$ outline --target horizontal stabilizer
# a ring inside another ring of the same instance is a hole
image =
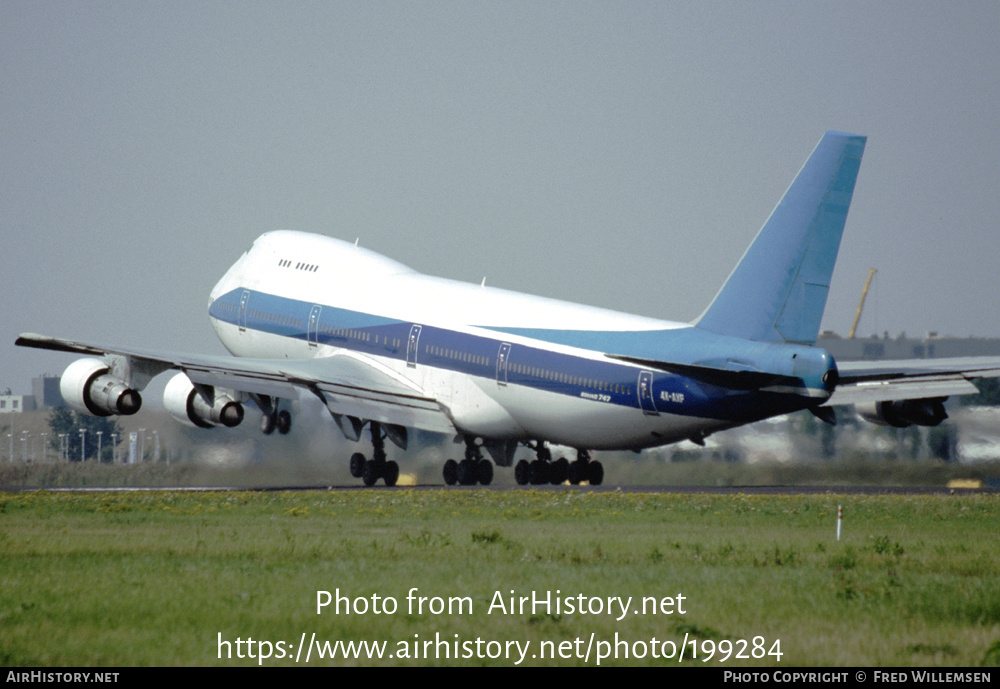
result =
[[[975,394],[979,392],[971,380],[978,378],[989,378],[1000,377],[1000,360],[996,357],[964,357],[956,358],[840,362],[840,381],[833,395],[825,404],[829,406],[915,399],[920,399]]]

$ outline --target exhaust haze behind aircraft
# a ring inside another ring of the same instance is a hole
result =
[[[140,392],[151,378],[167,370],[177,371],[164,390],[164,405],[179,421],[207,428],[240,424],[248,400],[260,407],[262,432],[289,432],[291,415],[281,402],[305,393],[320,399],[347,439],[358,442],[367,428],[372,446],[370,459],[357,451],[350,459],[351,473],[368,484],[397,482],[399,464],[387,458],[385,439],[405,451],[409,427],[448,434],[465,443],[462,461],[446,460],[443,473],[446,484],[491,483],[494,464],[510,467],[519,444],[528,447],[537,458],[515,465],[517,483],[602,482],[603,468],[590,451],[650,448],[686,439],[701,443],[711,433],[806,408],[828,423],[833,421],[832,404],[854,404],[869,421],[896,426],[939,424],[945,417],[946,396],[977,393],[969,378],[1000,375],[1000,359],[986,358],[840,363],[815,344],[866,140],[863,136],[828,131],[821,140],[711,304],[694,324],[670,322],[423,275],[377,253],[325,236],[289,231],[264,233],[211,290],[208,316],[232,358],[95,345],[32,334],[20,335],[16,344],[87,355],[68,367],[61,382],[63,396],[74,409],[98,415],[135,413],[141,403]],[[576,448],[576,460],[553,459],[547,442]]]

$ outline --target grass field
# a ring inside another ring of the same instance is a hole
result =
[[[0,659],[2,665],[289,665],[312,648],[309,664],[597,665],[636,665],[702,664],[796,666],[996,665],[1000,660],[1000,543],[996,537],[1000,500],[994,493],[918,496],[729,496],[636,494],[582,490],[510,491],[468,490],[396,490],[286,493],[248,492],[12,493],[0,495]],[[386,642],[384,658],[318,658],[311,634],[319,641]],[[562,608],[510,610],[512,595],[559,598]],[[317,615],[318,590],[343,597],[339,615],[332,602]],[[843,538],[835,541],[836,506],[844,505]],[[612,597],[632,598],[623,616]]]

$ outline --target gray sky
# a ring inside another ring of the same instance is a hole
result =
[[[707,305],[824,131],[832,128],[870,136],[822,327],[847,333],[869,266],[879,269],[860,332],[1000,336],[997,271],[1000,207],[1000,4],[992,2],[320,3],[174,3],[29,2],[0,3],[0,220],[4,241],[0,386],[26,392],[31,375],[60,372],[72,357],[14,348],[13,339],[22,331],[141,346],[219,352],[206,312],[207,293],[228,266],[264,231],[281,228],[314,231],[360,243],[428,273],[498,286],[673,320],[691,320]]]

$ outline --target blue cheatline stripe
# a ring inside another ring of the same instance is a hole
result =
[[[315,339],[318,343],[403,361],[407,360],[408,342],[413,324],[355,311],[291,299],[251,290],[236,289],[220,297],[209,307],[211,317],[232,324],[242,324],[245,328],[301,340],[309,340],[309,319],[314,306],[321,306]],[[636,392],[637,371],[634,367],[611,362],[596,361],[521,345],[512,345],[507,361],[506,383],[580,397],[584,393],[601,393],[606,402],[638,408]],[[496,339],[425,325],[421,325],[415,361],[419,364],[494,380],[498,377],[497,359],[502,337]],[[240,306],[244,292],[248,292],[245,320],[241,323]]]
[[[208,307],[211,318],[249,329],[407,362],[412,323],[346,309],[286,298],[253,290],[235,289],[218,298]],[[689,328],[660,331],[621,333],[505,329],[492,338],[421,324],[415,363],[492,380],[498,379],[498,355],[506,333],[587,349],[604,340],[622,345],[628,340],[632,346],[616,353],[661,360],[671,351],[682,355],[668,360],[685,361],[697,351],[703,354],[723,351],[725,342],[713,344],[712,340],[731,340]],[[545,349],[509,342],[505,383],[638,409],[642,408],[638,393],[639,369],[630,365],[581,357]],[[726,420],[741,421],[783,412],[788,403],[749,391],[724,390],[671,373],[651,371],[651,403],[657,412]],[[320,306],[315,333],[309,332],[310,314]],[[244,294],[248,294],[243,315],[240,307]]]

